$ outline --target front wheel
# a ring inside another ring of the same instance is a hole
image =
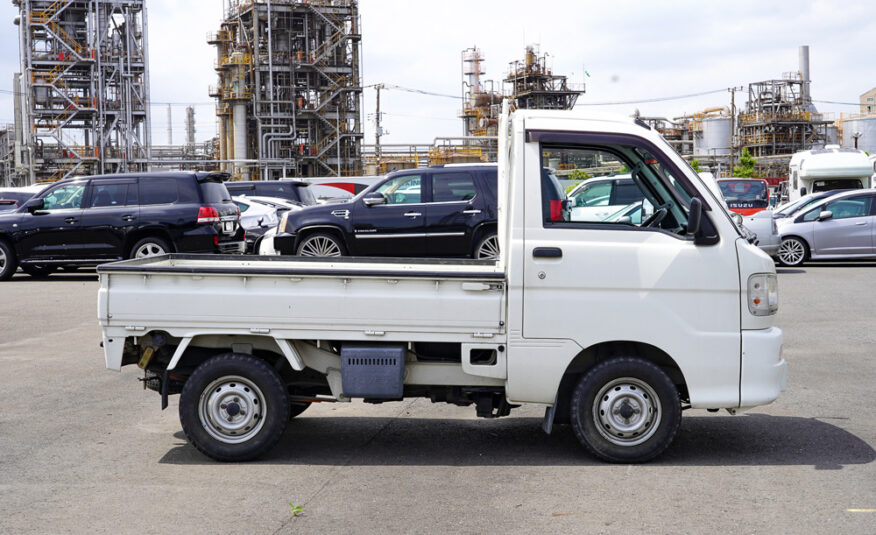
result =
[[[16,271],[18,265],[16,259],[14,250],[10,244],[4,240],[0,240],[0,281],[4,281],[10,279]]]
[[[795,237],[789,237],[782,240],[777,256],[780,264],[784,266],[794,267],[802,265],[808,257],[809,252],[808,247],[804,241]]]
[[[345,250],[343,245],[335,236],[325,233],[315,233],[303,239],[299,245],[297,251],[298,256],[311,257],[339,257],[345,255]]]
[[[185,434],[193,445],[204,454],[218,461],[245,461],[253,459],[267,452],[279,441],[290,418],[290,404],[285,387],[278,372],[263,360],[244,354],[230,353],[213,357],[196,368],[183,387],[179,405],[180,420]]]
[[[571,423],[577,438],[592,454],[605,461],[623,463],[636,463],[648,461],[663,452],[673,440],[680,424],[681,410],[679,395],[674,383],[664,371],[651,362],[636,357],[619,357],[604,361],[595,366],[582,377],[573,393],[571,403]]]

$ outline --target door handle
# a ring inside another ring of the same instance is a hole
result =
[[[411,217],[415,218],[421,216],[422,214],[418,212],[408,212],[403,215],[406,217]]]
[[[863,226],[867,225],[867,222],[858,222],[854,224],[857,226]]]
[[[538,247],[533,250],[533,258],[562,258],[563,254],[562,249],[555,247]]]
[[[461,213],[466,214],[470,214],[475,215],[473,214],[478,214],[482,213],[482,211],[478,209],[472,209],[470,210],[465,210]]]
[[[132,221],[136,218],[132,215],[123,215],[122,218],[122,220],[127,221]]]
[[[77,222],[78,219],[74,217],[68,217],[64,219],[65,223],[73,223]]]

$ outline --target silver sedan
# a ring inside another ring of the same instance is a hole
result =
[[[792,217],[777,220],[781,243],[778,254],[778,259],[781,264],[787,266],[798,266],[808,260],[852,258],[876,258],[876,189],[846,191],[821,200]]]

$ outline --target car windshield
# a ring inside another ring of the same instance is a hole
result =
[[[760,180],[719,180],[719,186],[729,208],[765,208],[768,206],[769,198],[767,187],[765,182]]]

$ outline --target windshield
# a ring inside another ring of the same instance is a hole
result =
[[[721,180],[718,182],[720,188],[729,208],[764,208],[768,207],[769,197],[767,186],[764,181],[756,180]]]

